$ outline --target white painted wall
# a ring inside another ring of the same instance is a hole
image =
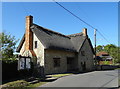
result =
[[[34,33],[33,36],[33,49],[37,57],[37,64],[41,66],[44,66],[44,47],[40,41]],[[37,48],[35,48],[35,41],[37,41]]]
[[[23,57],[25,50],[25,42],[24,42],[20,51],[20,55],[22,55]]]

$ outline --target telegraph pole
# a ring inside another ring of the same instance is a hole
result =
[[[95,67],[97,67],[97,63],[96,56],[96,31],[98,30],[94,29],[94,41],[95,53]]]

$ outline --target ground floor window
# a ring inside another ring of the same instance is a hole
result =
[[[31,58],[29,57],[20,57],[18,61],[18,70],[26,69],[30,69],[31,67],[31,63],[30,65],[31,61]]]
[[[53,58],[53,61],[54,67],[60,67],[60,58]]]

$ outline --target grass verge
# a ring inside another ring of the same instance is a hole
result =
[[[25,86],[28,88],[33,89],[42,85],[48,83],[46,82],[37,82],[39,83],[31,84],[29,86]]]
[[[33,89],[42,85],[48,82],[38,81],[37,83],[31,84],[27,81],[25,80],[27,79],[23,79],[21,80],[20,80],[9,82],[0,86],[1,88],[2,89]],[[48,76],[53,77],[59,78],[65,76],[71,75],[73,73],[66,73],[64,74],[53,74]],[[39,80],[39,79],[38,78],[38,80]]]
[[[28,82],[24,80],[16,80],[18,81],[9,82],[5,84],[0,86],[1,88],[2,89],[33,89],[40,86],[41,85],[45,84],[46,83],[48,82],[41,82],[41,81],[37,83],[31,84]]]
[[[61,77],[71,75],[73,73],[67,73],[65,74],[57,74],[49,75],[52,77]]]

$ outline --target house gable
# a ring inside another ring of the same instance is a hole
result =
[[[24,34],[16,50],[16,52],[20,52],[21,49],[25,40],[25,34]]]
[[[40,64],[40,66],[44,66],[44,46],[41,42],[36,35],[36,34],[33,33],[33,51],[35,52],[37,59],[37,64]],[[35,42],[37,42],[37,47],[35,49]]]
[[[78,56],[78,61],[79,69],[82,70],[83,66],[83,64],[85,64],[86,70],[92,70],[94,65],[94,59],[93,55],[94,55],[93,47],[91,47],[91,42],[90,44],[89,38],[86,38],[86,39],[83,43],[79,51]]]
[[[22,46],[20,50],[20,54],[23,55],[25,51],[25,42],[22,42],[24,43],[20,46]]]

